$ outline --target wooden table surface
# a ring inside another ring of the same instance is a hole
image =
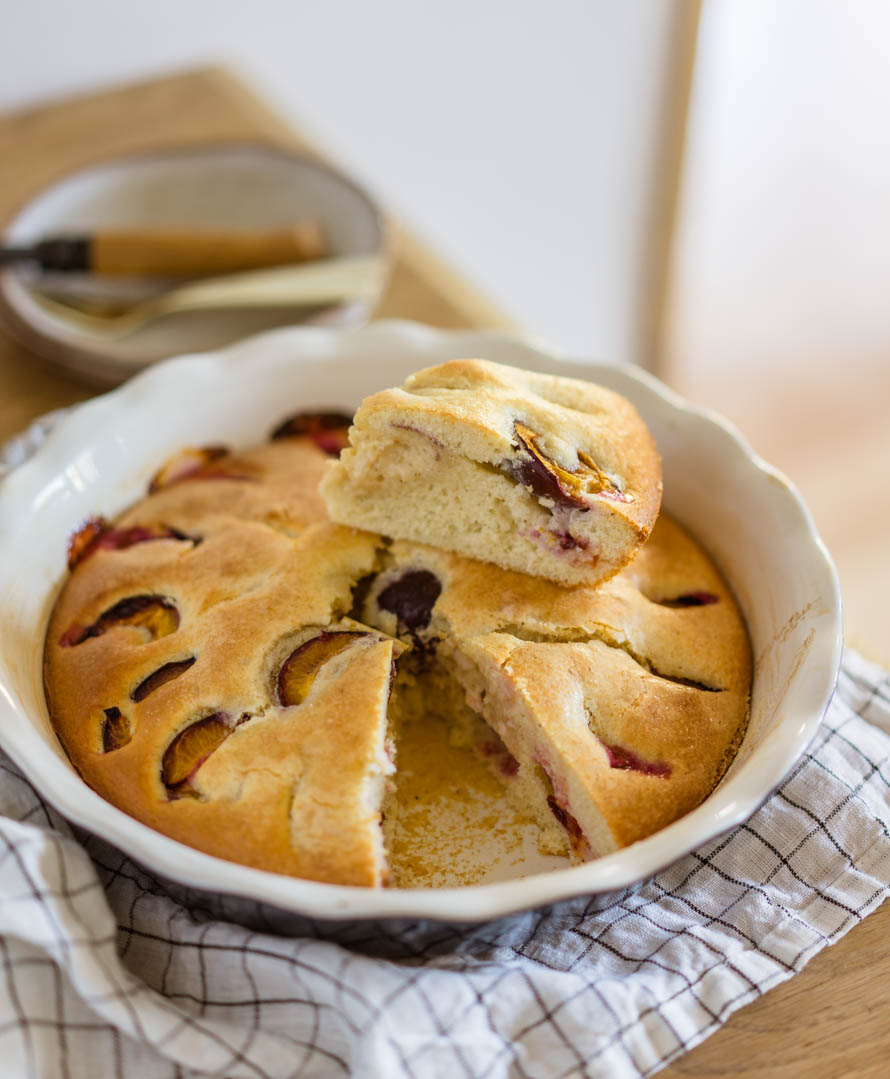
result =
[[[890,974],[890,907],[884,907],[814,959],[804,972],[732,1016],[721,1030],[661,1074],[665,1076],[756,1076],[760,1079],[786,1079],[803,1076],[890,1076],[890,1007],[886,1002],[883,977]],[[224,70],[207,69],[22,112],[0,119],[0,224],[7,219],[36,189],[71,170],[102,158],[156,145],[185,145],[220,139],[257,137],[288,145],[303,145],[295,133],[245,86]],[[377,314],[382,317],[408,317],[443,327],[509,326],[509,321],[478,296],[475,291],[408,234],[398,230],[397,258],[390,286]],[[50,409],[84,399],[93,391],[69,377],[59,374],[7,338],[0,336],[0,441],[22,428],[30,419]]]
[[[254,139],[314,151],[269,107],[226,70],[211,68],[23,111],[0,118],[0,227],[40,188],[71,171],[100,160],[157,146],[174,147],[229,140]],[[467,328],[482,325],[507,327],[511,324],[450,269],[394,222],[395,260],[389,287],[375,315],[384,318],[411,318],[444,328]],[[52,408],[80,400],[97,391],[66,375],[62,375],[5,336],[0,336],[0,441],[14,433],[35,416]]]

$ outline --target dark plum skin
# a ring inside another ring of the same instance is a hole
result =
[[[276,689],[278,702],[285,707],[292,707],[301,704],[308,694],[321,668],[331,659],[359,639],[369,635],[363,631],[326,631],[304,642],[291,653],[283,663],[277,676]]]
[[[229,451],[227,446],[220,444],[198,447],[185,447],[166,461],[150,480],[148,491],[151,494],[184,480],[199,478],[213,478],[228,477],[227,473],[218,468],[210,468],[214,463],[227,456]],[[229,478],[244,478],[233,475]]]
[[[348,444],[348,430],[352,423],[352,417],[344,413],[333,412],[300,413],[287,418],[274,429],[270,437],[273,441],[293,437],[309,437],[323,452],[336,457]]]
[[[701,590],[692,592],[672,598],[657,600],[660,605],[672,608],[684,608],[704,606],[710,605],[719,602],[719,597],[709,592]]]
[[[185,673],[194,663],[196,657],[192,656],[184,660],[169,662],[154,671],[133,689],[129,697],[135,702],[140,702],[163,685]]]
[[[500,467],[516,482],[530,489],[536,496],[550,500],[556,505],[585,510],[590,509],[592,496],[601,496],[615,501],[628,502],[633,500],[631,496],[622,492],[584,451],[578,450],[578,465],[573,471],[568,470],[546,455],[538,445],[540,435],[518,420],[513,423],[520,453],[517,458],[503,462]]]
[[[380,608],[395,615],[400,625],[413,634],[428,626],[433,608],[441,592],[441,583],[434,574],[427,570],[409,570],[384,588],[377,597],[377,603]]]
[[[504,468],[516,482],[531,489],[536,496],[552,500],[555,504],[578,508],[588,508],[588,503],[568,489],[565,483],[560,480],[559,472],[571,482],[571,476],[544,456],[538,448],[534,434],[522,424],[516,423],[514,429],[519,445],[524,452],[518,459],[504,463]]]
[[[671,766],[666,762],[652,762],[644,760],[630,750],[620,746],[603,743],[611,768],[622,770],[633,770],[643,774],[661,778],[668,778],[672,772]]]
[[[179,625],[179,613],[174,603],[165,597],[148,594],[130,597],[121,600],[108,609],[91,625],[73,624],[60,636],[59,643],[63,648],[75,646],[90,638],[98,637],[116,626],[127,625],[141,627],[149,639],[157,639],[175,631]]]
[[[179,732],[166,749],[161,762],[161,779],[171,800],[192,794],[191,783],[199,768],[233,731],[237,725],[249,718],[246,714],[235,723],[225,712],[217,712],[194,722]]]
[[[547,797],[547,803],[554,816],[561,826],[567,831],[571,847],[577,853],[584,856],[585,849],[589,851],[589,846],[579,823],[552,795]]]
[[[552,500],[555,504],[578,508],[588,508],[585,501],[566,492],[556,477],[537,457],[530,455],[506,464],[506,470],[517,483],[530,489],[537,496]]]
[[[123,550],[142,542],[164,539],[172,539],[191,542],[196,545],[199,541],[197,537],[190,536],[177,529],[165,525],[151,526],[131,526],[123,529],[114,527],[102,517],[89,518],[68,540],[68,567],[70,571],[100,549],[115,550]]]
[[[104,709],[104,720],[102,726],[102,734],[103,752],[107,753],[123,747],[131,741],[132,733],[130,722],[117,707]]]

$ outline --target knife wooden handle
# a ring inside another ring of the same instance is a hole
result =
[[[307,221],[286,227],[260,231],[201,228],[153,228],[98,231],[89,238],[90,251],[89,260],[90,270],[95,274],[186,277],[210,276],[317,259],[325,253],[324,233],[317,222]]]

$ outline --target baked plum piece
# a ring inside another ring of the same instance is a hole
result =
[[[628,563],[650,533],[661,503],[661,464],[652,438],[634,407],[625,398],[589,382],[534,373],[480,360],[456,360],[413,374],[400,389],[385,390],[366,399],[355,416],[348,446],[320,486],[332,520],[402,539],[413,540],[569,586],[602,582]]]

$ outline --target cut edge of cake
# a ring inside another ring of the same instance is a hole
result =
[[[402,388],[375,393],[361,404],[350,432],[350,443],[323,481],[320,489],[332,519],[396,538],[421,542],[569,586],[605,581],[629,561],[651,531],[661,503],[661,463],[651,435],[633,405],[619,394],[580,380],[541,375],[480,360],[456,360],[411,375]]]

